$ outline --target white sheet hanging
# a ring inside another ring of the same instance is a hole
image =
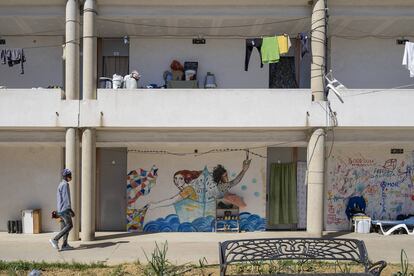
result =
[[[410,72],[410,77],[414,77],[414,43],[412,42],[406,42],[405,45],[404,55],[403,58],[402,65],[406,67]]]

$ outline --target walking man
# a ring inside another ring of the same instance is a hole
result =
[[[63,242],[61,250],[67,250],[74,249],[67,242],[69,232],[73,227],[72,218],[75,214],[71,208],[71,204],[69,183],[72,179],[72,172],[68,169],[64,169],[62,172],[62,180],[59,185],[57,191],[57,212],[61,219],[61,230],[54,238],[49,240],[51,244],[55,249],[59,249],[58,242],[63,236]]]

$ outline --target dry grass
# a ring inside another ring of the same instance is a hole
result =
[[[73,268],[59,268],[55,267],[45,268],[41,270],[43,276],[53,276],[57,275],[62,276],[82,276],[86,275],[107,276],[142,275],[148,275],[147,267],[138,263],[127,263],[122,265],[97,268],[92,268],[82,267],[77,269]],[[211,266],[205,266],[201,267],[193,266],[187,266],[187,271],[175,275],[194,276],[213,276],[219,275],[219,267],[215,265]],[[381,275],[386,276],[392,276],[401,270],[400,264],[389,264],[385,269]],[[30,270],[4,270],[0,271],[0,275],[28,275]],[[240,270],[240,267],[231,267],[229,272],[236,273]],[[408,272],[414,272],[414,267],[410,266]],[[243,268],[247,273],[247,267]],[[317,270],[322,272],[324,271],[319,269]]]

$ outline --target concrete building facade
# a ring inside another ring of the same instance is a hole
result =
[[[72,204],[77,214],[72,239],[93,240],[95,231],[215,231],[218,199],[227,197],[240,204],[239,226],[242,231],[260,231],[268,229],[303,229],[316,236],[324,230],[347,230],[349,226],[345,212],[349,198],[362,195],[367,203],[367,213],[375,219],[395,219],[398,214],[414,214],[414,143],[414,114],[408,103],[414,99],[414,81],[401,63],[405,46],[396,43],[397,39],[413,39],[414,1],[382,1],[304,0],[278,1],[210,0],[197,3],[185,0],[170,1],[44,0],[36,2],[18,0],[0,4],[0,38],[5,42],[0,49],[23,49],[26,59],[22,75],[20,65],[0,65],[0,231],[6,231],[7,220],[18,219],[20,210],[38,208],[42,210],[43,231],[56,231],[59,225],[48,218],[55,205],[55,195],[61,171],[65,166],[73,170]],[[275,223],[272,218],[271,173],[273,164],[295,164],[295,202],[285,203],[296,208],[295,219]],[[254,48],[245,72],[246,39],[280,35],[289,34],[293,46],[283,58],[290,69],[266,64],[261,69],[259,52]],[[173,60],[198,62],[198,89],[151,89],[146,87],[164,84],[163,74]],[[111,77],[113,73],[123,74],[137,69],[141,75],[137,89],[99,89],[99,77]],[[348,88],[341,91],[344,103],[327,91],[324,76],[329,71]],[[217,89],[204,89],[204,78],[208,72],[215,73]],[[229,181],[221,183],[215,176],[220,164],[225,170]],[[308,34],[309,51],[302,56],[303,45],[298,33]],[[193,44],[193,38],[205,38],[205,44]],[[223,183],[232,183],[228,189]]]

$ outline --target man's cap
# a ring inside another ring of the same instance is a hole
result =
[[[72,175],[72,174],[71,170],[67,169],[64,169],[62,172],[62,176],[65,177],[71,175]]]

